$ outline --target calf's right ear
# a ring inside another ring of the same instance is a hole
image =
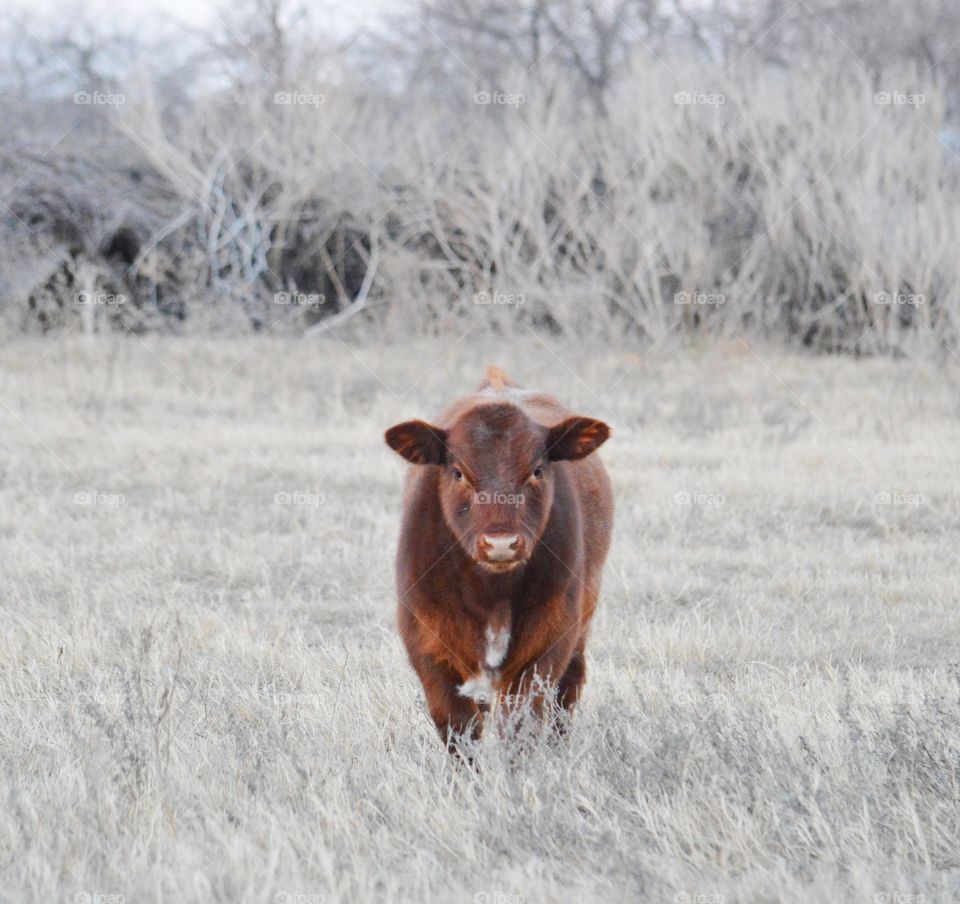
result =
[[[446,433],[443,429],[419,420],[414,420],[395,425],[385,432],[386,443],[401,456],[413,464],[426,464],[441,465],[447,460]]]
[[[577,460],[587,457],[602,445],[610,437],[610,427],[602,421],[587,417],[573,416],[550,428],[547,439],[548,455],[551,460]]]

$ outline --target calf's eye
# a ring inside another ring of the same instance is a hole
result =
[[[544,470],[542,466],[537,466],[533,471],[532,476],[537,479],[541,479],[544,475]]]
[[[453,473],[454,479],[458,481],[463,481],[464,476],[461,470],[457,468],[453,468]]]

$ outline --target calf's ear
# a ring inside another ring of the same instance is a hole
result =
[[[610,428],[602,421],[586,417],[576,416],[567,419],[549,429],[547,441],[547,454],[550,460],[577,460],[587,457],[602,445],[610,436]]]
[[[401,456],[413,464],[442,464],[447,460],[446,433],[443,429],[419,420],[413,420],[396,425],[387,430],[385,434],[386,443]]]

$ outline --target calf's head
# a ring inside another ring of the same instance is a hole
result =
[[[439,468],[437,486],[444,519],[462,548],[477,564],[490,571],[507,571],[528,561],[549,520],[554,498],[557,463],[585,458],[606,442],[610,432],[605,422],[586,417],[571,417],[548,429],[536,423],[519,408],[509,403],[488,403],[469,409],[448,430],[417,420],[401,423],[386,431],[386,443],[412,464]]]

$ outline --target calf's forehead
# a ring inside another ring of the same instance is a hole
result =
[[[545,431],[516,406],[503,403],[479,405],[465,412],[449,431],[449,444],[452,452],[468,466],[480,473],[515,473],[529,467],[542,452],[545,439]]]

